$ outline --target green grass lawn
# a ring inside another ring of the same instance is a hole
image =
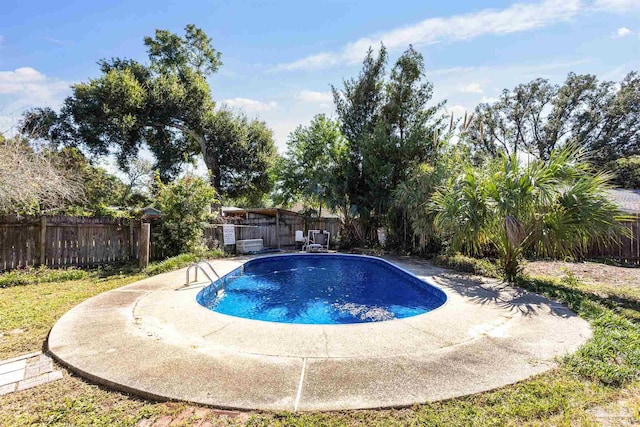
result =
[[[635,416],[635,421],[640,423],[640,301],[632,295],[615,295],[615,289],[604,284],[587,287],[570,277],[561,281],[547,278],[524,278],[519,285],[565,303],[593,324],[594,336],[578,352],[562,361],[558,369],[517,384],[477,395],[402,409],[372,410],[303,414],[279,413],[253,413],[241,420],[211,415],[210,420],[215,425],[282,426],[302,426],[315,425],[330,426],[447,425],[510,426],[533,425],[598,425],[593,415],[594,408],[616,412],[614,406],[619,402],[625,402],[627,412]],[[157,265],[142,273],[129,269],[89,272],[78,278],[73,274],[41,280],[23,277],[19,280],[7,281],[0,292],[0,359],[6,358],[41,349],[48,332],[58,318],[77,303],[96,294],[131,283],[146,276],[182,266],[192,261],[188,257]],[[0,397],[0,426],[49,425],[134,425],[141,419],[179,413],[190,405],[179,403],[160,403],[147,401],[95,386],[67,372],[64,379],[28,390]]]
[[[85,299],[111,289],[117,288],[141,279],[144,275],[139,273],[127,274],[122,273],[103,277],[96,275],[89,275],[86,279],[60,282],[53,282],[9,287],[0,290],[0,331],[3,335],[0,339],[0,359],[5,359],[36,350],[40,350],[49,331],[58,318],[67,311]]]

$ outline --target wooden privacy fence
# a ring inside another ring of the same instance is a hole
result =
[[[617,260],[624,263],[640,265],[640,216],[636,215],[628,222],[622,224],[630,230],[630,237],[624,236],[620,236],[620,245],[612,244],[607,246],[593,245],[587,250],[586,258],[608,258]]]
[[[134,220],[60,216],[40,217],[18,216],[0,216],[0,272],[24,267],[44,265],[50,267],[89,266],[130,261],[139,259],[141,221]],[[270,248],[296,248],[295,231],[313,229],[326,230],[331,233],[331,245],[335,247],[336,238],[340,235],[341,225],[340,220],[335,218],[312,219],[305,224],[304,219],[297,215],[281,215],[274,217],[239,219],[226,218],[227,223],[242,226],[235,229],[236,240],[249,239],[263,239],[264,246]],[[621,236],[620,246],[613,244],[605,247],[592,245],[584,256],[588,258],[611,258],[626,263],[640,265],[640,215],[625,224],[631,232],[631,237]],[[212,248],[222,241],[222,227],[212,227],[205,229],[205,237]],[[162,257],[156,242],[151,238],[149,259],[156,260]],[[158,226],[156,221],[150,228]]]
[[[49,267],[80,266],[93,266],[103,264],[123,262],[137,258],[140,238],[140,222],[120,219],[59,216],[43,217],[15,216],[0,216],[0,271],[10,270],[23,267],[45,265]]]
[[[70,266],[87,267],[105,264],[118,263],[139,259],[141,232],[141,222],[137,220],[61,216],[39,217],[10,215],[12,216],[0,216],[0,272],[30,266],[65,267]],[[305,226],[303,218],[297,215],[283,215],[274,217],[243,219],[227,219],[230,224],[251,226],[236,228],[236,240],[262,238],[265,247],[278,248],[295,248],[295,230],[315,229],[329,230],[333,242],[339,234],[340,222],[336,219],[324,219],[314,220]],[[222,227],[210,227],[205,230],[205,236],[211,248],[222,241]],[[149,246],[149,259],[154,260],[161,259],[163,255],[152,237]],[[158,226],[158,221],[152,221],[151,228]]]
[[[341,228],[342,227],[341,222],[338,218],[319,218],[311,220],[308,225],[308,229],[325,230],[330,232],[331,240],[334,248],[336,243],[340,236]]]

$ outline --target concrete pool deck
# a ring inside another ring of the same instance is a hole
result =
[[[409,318],[381,322],[341,325],[297,325],[249,320],[212,312],[196,303],[195,297],[201,286],[184,287],[185,269],[159,275],[93,297],[70,310],[55,324],[48,337],[48,348],[57,361],[91,381],[148,398],[181,400],[230,409],[305,411],[405,406],[486,391],[522,380],[556,367],[556,358],[574,351],[592,335],[589,325],[563,305],[534,294],[489,280],[460,275],[412,258],[385,258],[393,263],[438,286],[447,294],[448,302],[434,311]],[[214,267],[224,275],[248,260],[237,258],[213,261]]]

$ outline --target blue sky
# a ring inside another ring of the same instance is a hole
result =
[[[279,150],[284,152],[287,135],[299,124],[305,124],[317,113],[335,114],[329,88],[357,74],[367,47],[383,41],[389,50],[391,64],[411,43],[424,55],[428,78],[435,84],[435,100],[448,99],[447,108],[459,116],[480,102],[495,99],[501,90],[540,76],[560,84],[569,71],[595,74],[603,79],[618,80],[631,70],[640,70],[640,0],[455,1],[451,2],[353,0],[299,1],[159,1],[29,1],[4,0],[0,17],[0,132],[12,134],[23,110],[36,106],[58,106],[69,93],[69,85],[98,75],[96,60],[110,57],[125,57],[147,61],[142,39],[159,28],[182,34],[185,24],[192,23],[204,29],[222,55],[223,67],[210,81],[214,99],[263,119],[273,129]]]

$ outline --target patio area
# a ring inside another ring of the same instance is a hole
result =
[[[555,367],[557,357],[576,350],[591,334],[588,323],[562,305],[531,293],[486,279],[478,280],[450,272],[413,258],[386,258],[391,262],[438,286],[446,292],[448,300],[444,306],[424,315],[383,322],[345,325],[295,325],[248,320],[212,312],[197,304],[194,296],[201,288],[197,286],[183,288],[185,269],[159,275],[94,297],[75,307],[60,319],[49,334],[48,349],[58,361],[86,378],[104,385],[152,399],[186,400],[220,408],[301,411],[330,410],[405,406],[481,392],[519,381]],[[225,273],[241,265],[248,257],[215,261],[216,270]]]

